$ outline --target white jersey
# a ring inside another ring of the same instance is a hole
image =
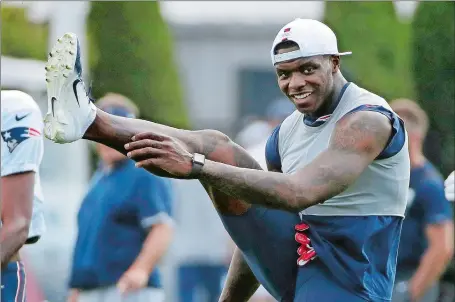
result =
[[[34,194],[32,220],[29,231],[29,238],[41,236],[45,230],[43,207],[43,196],[40,183],[39,168],[43,155],[43,123],[40,109],[31,96],[20,91],[10,90],[5,91],[1,90],[1,134],[2,138],[1,153],[1,177],[5,177],[13,174],[31,171],[35,172]]]

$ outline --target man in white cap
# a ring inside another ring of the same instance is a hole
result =
[[[137,166],[162,176],[199,179],[211,197],[226,228],[238,247],[234,253],[221,301],[247,301],[258,286],[258,280],[278,301],[390,301],[395,273],[397,252],[409,181],[409,160],[404,125],[384,99],[345,80],[340,71],[340,55],[335,34],[329,27],[315,20],[297,19],[282,28],[273,42],[271,54],[280,89],[298,109],[276,128],[269,139],[266,150],[269,171],[261,171],[259,165],[241,148],[223,134],[214,130],[193,131],[181,130],[150,122],[112,116],[96,108],[89,100],[80,82],[79,52],[76,35],[66,34],[52,50],[47,72],[49,109],[45,122],[45,135],[56,143],[68,143],[82,138],[100,142],[127,154],[137,162]]]

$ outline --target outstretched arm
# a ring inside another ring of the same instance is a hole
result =
[[[228,165],[252,169],[261,169],[259,164],[242,148],[233,142],[225,135],[219,131],[209,130],[194,131],[179,129],[143,120],[126,118],[112,115],[104,112],[98,108],[96,118],[85,134],[83,138],[104,144],[126,154],[125,144],[131,142],[131,138],[139,133],[150,132],[166,135],[176,140],[190,153],[197,153],[204,154],[208,159]],[[223,214],[242,214],[248,209],[250,205],[243,201],[229,196],[214,188],[203,180],[200,180],[213,202],[218,211]],[[158,175],[168,177],[174,177],[169,173],[164,170],[157,167],[150,167],[146,170]]]
[[[263,205],[272,208],[282,209],[297,212],[311,206],[322,202],[342,192],[355,181],[364,170],[382,151],[386,147],[392,132],[392,127],[388,118],[378,113],[366,111],[359,111],[348,115],[338,121],[327,149],[321,153],[308,165],[291,175],[234,167],[210,160],[206,162],[200,174],[196,177],[215,188],[231,196],[253,204]],[[156,134],[154,139],[149,142],[145,141],[132,142],[125,147],[130,151],[127,155],[139,161],[138,166],[147,168],[158,167],[180,177],[188,176],[191,169],[191,155],[186,152],[170,138]]]

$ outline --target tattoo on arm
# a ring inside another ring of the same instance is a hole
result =
[[[334,131],[328,149],[322,152],[309,164],[291,175],[245,169],[237,169],[214,162],[208,161],[202,170],[200,178],[214,187],[232,196],[246,201],[252,204],[258,204],[274,208],[295,211],[299,211],[308,207],[324,201],[342,192],[355,181],[368,165],[377,157],[387,144],[391,133],[391,126],[389,120],[383,115],[373,112],[358,112],[348,115],[339,121]]]

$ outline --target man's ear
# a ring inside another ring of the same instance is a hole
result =
[[[332,65],[332,73],[337,73],[340,68],[340,56],[334,55],[330,57]]]

